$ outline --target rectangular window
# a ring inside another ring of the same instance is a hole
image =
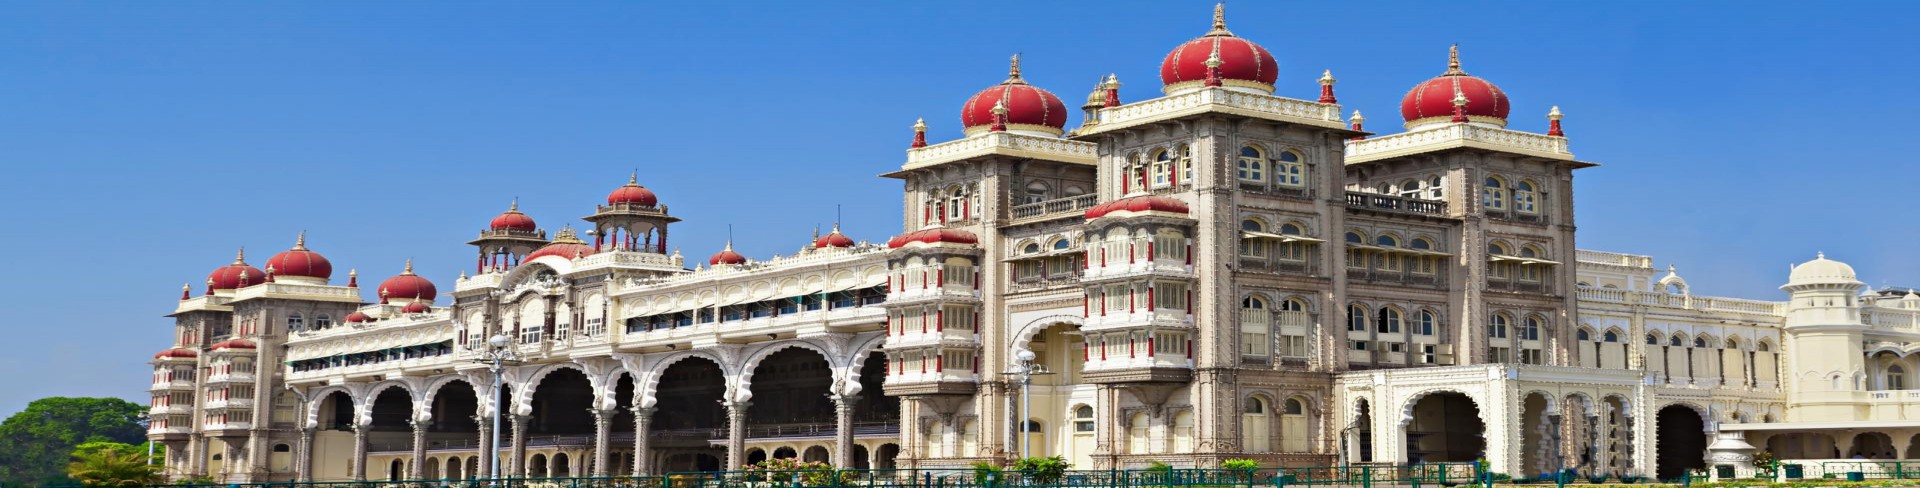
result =
[[[975,275],[971,266],[955,265],[946,265],[942,271],[945,285],[955,285],[967,287],[973,287]]]
[[[1164,235],[1155,235],[1152,240],[1155,260],[1168,261],[1184,261],[1187,257],[1186,243],[1184,237]]]
[[[1510,355],[1510,349],[1505,347],[1495,347],[1490,348],[1489,361],[1493,363],[1506,363],[1511,362]]]
[[[947,306],[943,308],[944,312],[941,318],[943,327],[947,329],[964,330],[974,330],[975,310],[973,306]]]
[[[1542,351],[1538,349],[1521,349],[1519,362],[1523,364],[1543,364],[1542,357]]]
[[[1157,188],[1166,186],[1170,184],[1170,166],[1168,161],[1157,161],[1150,166],[1152,175],[1152,185]]]
[[[1367,259],[1364,251],[1351,249],[1347,251],[1347,267],[1351,269],[1367,269]]]
[[[1280,337],[1279,346],[1279,356],[1286,358],[1304,358],[1308,356],[1308,350],[1305,336],[1298,335],[1284,335]]]
[[[1541,279],[1541,267],[1536,265],[1521,265],[1517,267],[1518,275],[1518,279],[1522,281],[1533,282],[1539,282]]]
[[[1437,364],[1437,359],[1436,355],[1437,345],[1421,345],[1421,353],[1420,360],[1422,364]]]
[[[1182,283],[1174,283],[1158,282],[1154,284],[1156,307],[1183,310],[1188,309],[1187,298],[1187,285]]]
[[[1106,298],[1107,311],[1111,313],[1124,313],[1129,311],[1128,303],[1128,299],[1130,295],[1128,287],[1124,285],[1110,285],[1106,287],[1104,294]]]
[[[1304,261],[1306,258],[1306,244],[1298,242],[1288,242],[1277,245],[1277,258],[1282,260],[1293,261]]]
[[[1297,188],[1305,186],[1303,177],[1304,169],[1302,163],[1275,162],[1273,170],[1275,174],[1275,183],[1280,186],[1293,187]]]
[[[1045,260],[1046,272],[1049,276],[1058,276],[1070,274],[1079,267],[1076,258],[1072,256],[1050,258]]]
[[[1437,259],[1429,256],[1412,256],[1407,258],[1408,267],[1410,271],[1417,274],[1430,275],[1435,273]]]
[[[1351,344],[1352,349],[1358,351],[1365,351],[1369,349],[1369,343],[1366,341],[1352,341]]]
[[[1390,343],[1385,343],[1387,347],[1386,346],[1386,351],[1396,353],[1403,352],[1403,343],[1389,342]]]

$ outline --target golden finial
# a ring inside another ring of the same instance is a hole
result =
[[[1232,34],[1227,30],[1224,18],[1224,2],[1220,2],[1216,4],[1213,14],[1213,18],[1212,29],[1206,34],[1210,36],[1217,35],[1225,35],[1229,36]]]
[[[1106,87],[1112,89],[1116,89],[1120,87],[1121,83],[1117,79],[1117,75],[1111,72],[1106,79]]]
[[[1213,44],[1211,53],[1203,64],[1209,68],[1219,68],[1223,63],[1220,54],[1220,42],[1216,40]]]
[[[238,249],[236,254],[236,258],[233,264],[238,265],[244,265],[244,248],[243,246]]]
[[[913,126],[913,129],[917,131],[922,131],[926,130],[927,126],[924,121],[924,118],[917,118],[916,122]]]
[[[1008,76],[1007,82],[1019,82],[1023,81],[1021,77],[1020,59],[1021,55],[1017,53],[1011,56],[1010,61],[1009,78]]]
[[[1355,124],[1359,124],[1364,123],[1365,119],[1362,115],[1360,111],[1356,109],[1353,114],[1350,118],[1350,121]]]
[[[1461,68],[1458,44],[1453,44],[1450,48],[1448,69],[1442,76],[1453,75],[1467,75]]]
[[[411,258],[408,258],[405,262],[405,267],[402,274],[405,275],[410,275],[414,274]]]
[[[630,173],[630,179],[627,185],[633,186],[637,186],[637,170]]]
[[[1323,71],[1323,76],[1318,80],[1321,85],[1333,85],[1337,81],[1331,74],[1330,69]]]
[[[182,288],[183,292],[190,292],[191,289],[190,284],[186,283],[183,282],[183,284]]]
[[[297,236],[296,243],[292,250],[306,250],[305,246],[305,242],[304,235],[305,233],[303,229]]]
[[[1564,116],[1557,105],[1551,107],[1550,111],[1547,115],[1547,118],[1554,121],[1561,120]]]
[[[1463,107],[1469,103],[1469,100],[1464,93],[1456,86],[1454,90],[1455,94],[1451,100],[1452,104],[1458,107]]]
[[[995,102],[997,103],[995,105],[991,110],[994,115],[1003,115],[1007,114],[1009,110],[1005,103],[1005,99],[1003,98]]]
[[[357,269],[350,269],[349,274],[350,277],[357,277]]]
[[[513,213],[518,213],[517,204],[517,196],[510,201],[510,208],[508,212]]]

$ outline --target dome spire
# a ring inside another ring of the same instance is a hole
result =
[[[1007,130],[1007,117],[1009,110],[1005,102],[1005,98],[996,101],[991,111],[993,118],[992,124],[988,131],[992,132],[1002,132]]]
[[[517,197],[514,197],[510,202],[510,207],[508,212],[515,213],[519,212],[517,206]]]
[[[405,264],[402,275],[413,275],[414,273],[411,258],[406,258]]]
[[[1350,118],[1351,126],[1351,130],[1356,131],[1363,131],[1363,124],[1366,119],[1362,115],[1360,111],[1356,109]],[[1358,141],[1365,139],[1365,136],[1362,134],[1353,136],[1350,140]]]
[[[630,173],[630,179],[627,185],[630,186],[639,186],[637,183],[637,170],[635,170]]]
[[[1010,57],[1010,66],[1007,80],[1002,84],[1024,84],[1025,82],[1021,76],[1020,60],[1021,56],[1018,52]]]
[[[1334,93],[1333,87],[1337,80],[1331,74],[1330,69],[1324,71],[1322,76],[1318,80],[1321,86],[1321,93],[1317,103],[1328,104],[1333,104],[1338,103]]]
[[[357,288],[357,269],[350,269],[349,274],[349,280],[347,286],[351,288]]]
[[[292,249],[293,250],[306,250],[304,234],[305,234],[304,230],[297,235],[296,243]]]
[[[1441,76],[1464,76],[1468,74],[1461,69],[1458,44],[1457,43],[1450,46],[1448,69]]]
[[[1454,91],[1455,94],[1451,101],[1454,107],[1454,113],[1451,122],[1458,123],[1462,123],[1470,121],[1465,112],[1465,108],[1468,104],[1469,100],[1456,84]]]
[[[1547,115],[1550,124],[1547,135],[1557,137],[1565,137],[1561,124],[1561,119],[1564,117],[1557,105],[1552,107]]]
[[[191,286],[187,283],[183,283],[182,290],[182,294],[180,300],[185,301],[190,299],[191,290]]]
[[[1213,87],[1218,87],[1223,85],[1223,81],[1221,77],[1220,68],[1224,63],[1221,57],[1220,41],[1214,40],[1210,54],[1203,64],[1206,68],[1206,77],[1204,81],[1204,86]]]
[[[1118,90],[1122,84],[1117,79],[1117,75],[1111,72],[1107,77],[1103,86],[1105,90],[1104,101],[1104,107],[1116,107],[1121,105],[1118,94]]]
[[[926,137],[926,132],[927,126],[924,121],[924,118],[918,118],[913,126],[914,134],[914,138],[910,147],[915,148],[919,148],[927,146]]]
[[[245,265],[244,256],[244,245],[237,250],[235,261],[231,264],[238,265]]]
[[[1216,4],[1213,14],[1212,28],[1205,36],[1231,36],[1233,35],[1226,27],[1224,15],[1224,2],[1220,2]]]

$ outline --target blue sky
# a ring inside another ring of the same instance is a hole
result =
[[[301,232],[337,265],[336,282],[352,267],[374,282],[398,272],[407,257],[445,290],[473,258],[465,242],[513,198],[546,229],[577,221],[633,170],[682,218],[671,239],[691,257],[720,248],[731,223],[739,250],[755,258],[794,251],[842,205],[848,234],[878,241],[900,230],[899,183],[874,176],[899,166],[915,117],[927,117],[934,141],[958,137],[957,111],[969,94],[1003,79],[1008,54],[1024,52],[1026,77],[1076,106],[1101,75],[1117,72],[1126,101],[1158,95],[1157,63],[1171,47],[1206,31],[1212,2],[1017,3],[839,2],[814,4],[551,2],[48,2],[0,2],[0,198],[11,230],[0,243],[7,267],[9,353],[0,358],[0,415],[49,395],[119,395],[144,403],[148,357],[169,344],[170,312],[182,283],[199,284],[243,244],[258,265]],[[1576,155],[1604,165],[1577,174],[1580,247],[1656,255],[1659,264],[1676,263],[1698,293],[1774,299],[1788,265],[1821,250],[1855,265],[1873,285],[1920,284],[1909,193],[1920,143],[1906,135],[1916,111],[1915,7],[1905,3],[1703,2],[1241,2],[1227,8],[1230,29],[1271,49],[1280,62],[1280,95],[1312,99],[1321,69],[1334,70],[1342,103],[1368,113],[1372,131],[1397,132],[1396,102],[1409,86],[1443,71],[1447,44],[1461,43],[1466,70],[1497,83],[1512,96],[1514,129],[1544,131],[1547,107],[1561,105]]]

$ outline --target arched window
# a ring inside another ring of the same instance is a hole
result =
[[[1349,307],[1349,331],[1362,332],[1367,331],[1367,309],[1358,304],[1354,304]]]
[[[1707,348],[1707,343],[1704,338],[1695,338],[1693,342],[1693,347],[1698,348]]]
[[[1167,186],[1171,184],[1173,162],[1170,153],[1163,149],[1154,152],[1150,166],[1151,183],[1153,187],[1157,188]]]
[[[1402,181],[1399,185],[1398,194],[1402,197],[1412,199],[1417,199],[1423,197],[1423,189],[1421,180],[1412,179]]]
[[[1576,339],[1580,341],[1587,341],[1591,340],[1591,332],[1588,330],[1583,328],[1576,331]]]
[[[1306,306],[1304,302],[1296,298],[1292,298],[1282,301],[1280,310],[1291,312],[1306,312]]]
[[[305,330],[305,325],[303,317],[297,313],[290,313],[287,318],[287,329],[290,331],[300,331]]]
[[[1068,239],[1061,238],[1054,241],[1052,245],[1052,249],[1057,250],[1065,250],[1070,247],[1070,243]]]
[[[949,220],[963,220],[968,217],[969,209],[966,200],[967,196],[964,188],[954,187],[949,190],[946,208]]]
[[[1264,259],[1267,254],[1267,246],[1265,237],[1243,236],[1241,240],[1241,255],[1249,258]],[[1265,225],[1258,220],[1246,219],[1241,224],[1243,231],[1252,232],[1265,232]]]
[[[1888,367],[1886,375],[1886,389],[1891,390],[1905,390],[1905,382],[1904,369],[1898,365],[1893,365]]]
[[[1384,247],[1399,247],[1398,239],[1390,235],[1381,235],[1376,240],[1377,244]]]
[[[1345,234],[1345,242],[1357,244],[1364,244],[1365,238],[1357,232],[1350,231]]]
[[[1428,193],[1427,198],[1433,200],[1440,200],[1444,198],[1444,185],[1443,187],[1444,178],[1440,176],[1433,176],[1428,179],[1427,189]]]
[[[1540,335],[1543,321],[1537,316],[1528,316],[1523,323],[1520,340],[1524,340],[1535,341],[1540,340]]]
[[[1513,206],[1516,211],[1527,214],[1533,214],[1537,213],[1537,194],[1534,185],[1531,181],[1523,180],[1515,184],[1513,191]]]
[[[1387,333],[1396,334],[1401,332],[1402,326],[1402,315],[1398,310],[1388,307],[1383,307],[1378,311],[1377,324],[1377,331],[1380,333]]]
[[[1193,169],[1190,146],[1184,144],[1177,147],[1178,166],[1181,170],[1180,183],[1185,184],[1191,184],[1193,177]]]
[[[1050,186],[1042,180],[1032,180],[1026,187],[1026,192],[1023,198],[1023,203],[1036,203],[1048,200],[1052,198],[1052,192]]]
[[[1077,433],[1090,433],[1095,431],[1094,412],[1092,406],[1082,405],[1074,409],[1074,431]]]
[[[1483,205],[1489,210],[1504,211],[1507,207],[1507,195],[1504,181],[1500,178],[1496,176],[1491,176],[1486,178],[1483,184]]]
[[[1505,314],[1495,314],[1490,317],[1488,336],[1491,338],[1505,338],[1509,337],[1510,320]]]
[[[1679,347],[1685,345],[1685,340],[1683,336],[1677,334],[1668,338],[1668,344],[1670,346]]]
[[[1434,246],[1431,241],[1425,238],[1416,238],[1410,242],[1409,248],[1419,250],[1432,250]]]
[[[1290,151],[1283,151],[1279,153],[1272,170],[1275,175],[1275,183],[1280,186],[1295,188],[1305,188],[1305,171],[1302,159],[1297,153]]]
[[[1771,348],[1771,344],[1767,342],[1763,341],[1757,344],[1757,351],[1762,352],[1770,352]]]
[[[1243,299],[1241,316],[1242,342],[1241,348],[1243,356],[1255,357],[1265,359],[1269,354],[1269,332],[1271,328],[1271,313],[1268,309],[1268,304],[1265,299],[1257,296],[1249,296]]]
[[[1267,452],[1271,450],[1271,421],[1267,404],[1263,398],[1255,396],[1247,398],[1243,412],[1242,429],[1242,436],[1246,451],[1251,452]]]
[[[313,326],[316,330],[330,328],[332,324],[331,316],[327,314],[319,314],[314,317]]]
[[[1038,243],[1028,243],[1022,248],[1021,252],[1024,254],[1032,254],[1039,253],[1041,249]]]
[[[1241,147],[1237,175],[1239,181],[1256,184],[1265,182],[1266,160],[1261,150],[1252,146]]]
[[[1659,341],[1657,337],[1652,334],[1647,334],[1645,337],[1645,341],[1647,345],[1658,345]]]
[[[1619,334],[1615,331],[1609,330],[1603,334],[1602,342],[1607,342],[1611,343],[1615,342],[1619,342]]]
[[[1508,279],[1512,274],[1514,265],[1511,261],[1503,260],[1497,260],[1489,264],[1489,277],[1497,279]],[[1488,253],[1495,256],[1511,256],[1509,249],[1504,243],[1494,242],[1488,244]]]
[[[1420,310],[1418,320],[1414,328],[1414,333],[1420,335],[1434,335],[1437,329],[1438,319],[1437,314],[1430,310]]]

